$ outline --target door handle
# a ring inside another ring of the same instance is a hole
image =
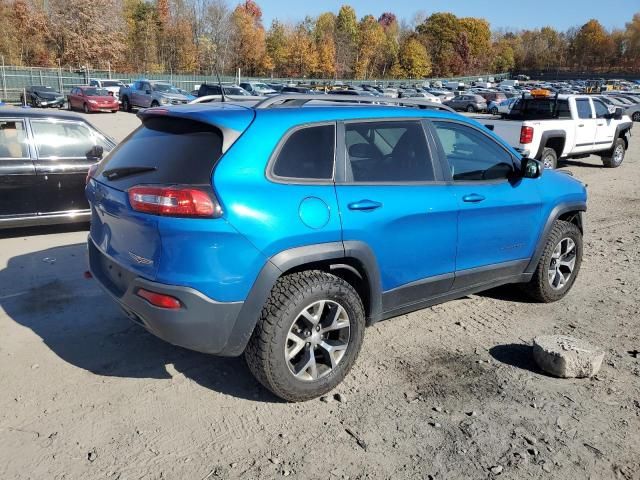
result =
[[[604,124],[597,124],[597,126],[604,126]]]
[[[584,124],[579,124],[576,126],[580,127],[584,127]]]
[[[382,207],[382,203],[366,199],[364,199],[359,201],[350,203],[348,205],[349,210],[371,211]]]
[[[477,194],[473,193],[473,194],[466,195],[462,198],[464,202],[471,203],[476,203],[481,202],[486,199],[485,198],[484,196]]]

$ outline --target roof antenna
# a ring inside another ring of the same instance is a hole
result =
[[[221,95],[221,102],[226,102],[226,99],[224,91],[220,78],[218,70],[218,66],[216,62],[216,75],[220,89]]]

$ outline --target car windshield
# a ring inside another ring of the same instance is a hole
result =
[[[271,88],[267,85],[264,83],[254,83],[254,88],[270,90]]]
[[[94,88],[87,88],[82,91],[84,92],[86,96],[108,96],[109,92],[108,91],[104,89]]]
[[[155,91],[171,93],[179,93],[176,87],[173,86],[169,84],[159,83],[154,83],[156,84],[152,84],[152,89]]]
[[[122,82],[118,81],[103,81],[101,82],[103,87],[118,87],[123,86]]]
[[[46,91],[50,92],[54,91],[52,87],[46,86],[35,86],[31,88],[35,91],[39,91],[42,92]]]
[[[250,95],[244,89],[237,87],[224,87],[224,93],[227,95],[239,95],[243,96]]]

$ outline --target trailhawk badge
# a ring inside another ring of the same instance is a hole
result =
[[[130,251],[128,252],[132,259],[141,265],[153,265],[153,260],[148,259],[133,253],[133,252]]]

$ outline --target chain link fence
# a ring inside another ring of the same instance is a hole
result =
[[[141,78],[166,81],[181,89],[188,91],[196,89],[202,83],[217,83],[217,77],[209,75],[197,75],[165,73],[161,74],[139,73],[121,73],[108,71],[81,69],[10,66],[0,64],[0,100],[11,103],[19,102],[21,94],[26,87],[33,85],[44,85],[66,94],[75,86],[87,85],[90,79],[115,79],[130,83]],[[364,83],[385,86],[407,84],[420,84],[426,81],[430,82],[439,81],[458,81],[466,83],[477,81],[480,77],[485,81],[491,77],[497,81],[510,77],[507,72],[497,74],[484,74],[472,76],[450,78],[378,80],[374,79],[358,80],[339,80],[344,84],[357,84]],[[265,81],[269,82],[313,84],[322,85],[335,83],[337,79],[309,78],[254,78],[242,77],[242,81]],[[239,77],[233,76],[221,76],[220,81],[237,83]]]

